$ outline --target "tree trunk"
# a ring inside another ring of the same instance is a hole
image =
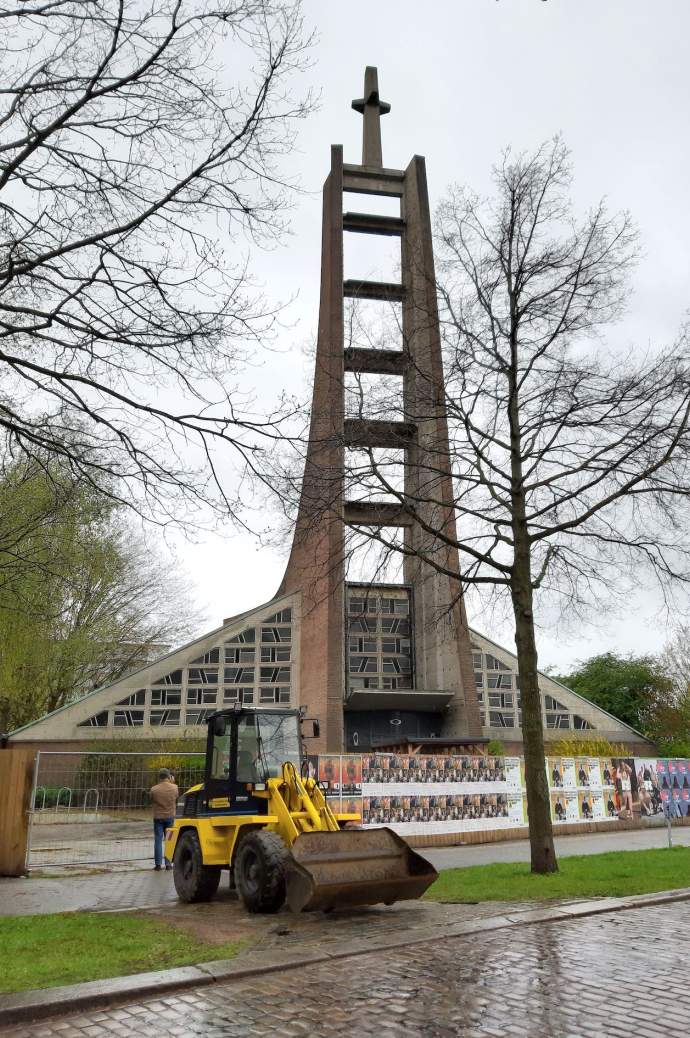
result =
[[[532,604],[532,592],[528,550],[526,546],[516,546],[516,550],[511,591],[515,622],[515,630],[522,711],[522,724],[532,873],[547,873],[559,871],[554,847],[548,784],[546,772],[541,701],[538,678],[538,667]]]

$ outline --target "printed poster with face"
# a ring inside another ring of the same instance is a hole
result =
[[[574,764],[576,779],[576,784],[578,788],[591,788],[590,775],[590,761],[586,758],[576,758]]]
[[[578,805],[578,815],[581,821],[590,821],[594,820],[593,792],[588,791],[579,791],[577,795]]]
[[[593,820],[604,820],[606,816],[605,809],[605,794],[601,791],[592,791],[590,798],[591,802]]]
[[[319,761],[318,774],[319,782],[326,787],[327,794],[331,795],[340,793],[341,785],[341,759],[339,755],[334,755],[330,756],[320,756]]]
[[[342,790],[344,794],[356,796],[360,796],[362,792],[362,761],[360,755],[344,755],[341,759],[341,768]]]
[[[567,808],[565,794],[562,790],[557,792],[551,792],[550,796],[552,821],[556,823],[566,822]]]
[[[601,760],[602,784],[602,788],[606,789],[610,787],[614,787],[615,782],[614,780],[615,768],[612,759],[606,758]]]
[[[671,782],[668,764],[668,760],[662,759],[657,759],[656,764],[657,780],[657,784],[660,791],[668,791],[671,787]]]
[[[564,788],[563,773],[563,763],[561,758],[553,758],[549,757],[546,762],[547,766],[547,774],[549,787],[555,790]]]

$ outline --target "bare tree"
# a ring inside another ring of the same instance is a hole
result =
[[[617,587],[635,586],[643,569],[654,576],[665,593],[690,578],[690,541],[688,536],[690,373],[687,342],[683,335],[671,348],[643,356],[614,354],[599,343],[601,329],[622,314],[639,240],[627,214],[610,214],[602,202],[577,222],[570,203],[571,169],[568,152],[558,138],[532,155],[505,155],[495,172],[496,198],[482,200],[459,188],[452,189],[437,213],[440,300],[446,352],[446,392],[451,454],[429,463],[415,494],[393,482],[373,451],[357,466],[356,483],[385,494],[423,526],[423,515],[443,514],[443,501],[436,499],[440,473],[452,466],[458,538],[450,539],[446,528],[430,529],[424,562],[442,571],[449,545],[460,552],[463,592],[472,586],[508,597],[515,623],[533,872],[556,871],[547,780],[535,626],[535,605],[554,594],[568,614],[585,613],[594,595],[610,601]],[[414,550],[382,528],[362,527],[360,533],[404,557]],[[405,413],[410,422],[423,422],[425,415]]]
[[[260,468],[261,453],[278,435],[276,414],[259,418],[248,395],[238,392],[238,370],[274,325],[277,308],[253,287],[247,257],[252,244],[274,243],[283,234],[290,187],[281,173],[282,159],[292,147],[295,121],[309,112],[311,100],[291,97],[291,80],[307,59],[309,44],[297,0],[54,0],[0,5],[0,423],[14,456],[57,456],[81,478],[164,522],[204,503],[235,514],[238,505],[214,464],[214,445],[220,443],[239,468]]]

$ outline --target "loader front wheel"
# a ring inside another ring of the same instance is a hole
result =
[[[181,835],[175,851],[173,862],[173,875],[174,883],[179,899],[187,903],[205,902],[213,898],[218,888],[222,869],[217,866],[205,866],[197,832],[190,829]]]
[[[290,853],[278,834],[266,831],[250,832],[242,841],[237,851],[234,866],[235,885],[239,896],[247,910],[254,913],[273,913],[278,911],[284,903],[286,895],[286,866]]]

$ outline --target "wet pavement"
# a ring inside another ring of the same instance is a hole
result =
[[[80,910],[124,910],[138,908],[154,908],[175,904],[177,900],[170,874],[153,872],[150,867],[142,869],[140,863],[115,866],[96,866],[86,869],[57,868],[30,872],[30,878],[0,879],[0,915],[18,915]],[[558,856],[598,853],[613,850],[633,850],[667,846],[665,829],[655,829],[566,836],[555,839]],[[500,843],[419,849],[421,853],[440,869],[509,861],[529,861],[529,843],[525,840]],[[672,833],[673,844],[690,846],[690,827],[678,827]]]
[[[539,923],[457,937],[446,936],[421,944],[365,954],[187,990],[177,994],[5,1029],[2,1033],[13,1038],[129,1038],[142,1035],[152,1038],[199,1036],[206,1038],[292,1038],[346,1035],[356,1038],[522,1038],[628,1038],[632,1034],[647,1038],[685,1038],[690,1030],[690,941],[690,901],[647,907],[563,922]]]

